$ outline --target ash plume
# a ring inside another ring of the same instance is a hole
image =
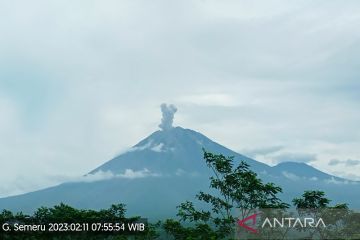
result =
[[[175,112],[176,114],[177,108],[172,104],[167,105],[166,103],[162,103],[161,106],[162,116],[161,123],[159,126],[163,131],[168,130],[172,128],[173,126],[172,127],[174,116]]]

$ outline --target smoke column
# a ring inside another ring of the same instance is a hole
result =
[[[174,116],[177,110],[177,108],[172,104],[166,105],[168,104],[163,103],[162,105],[161,103],[162,118],[161,123],[159,126],[163,131],[168,130],[172,128],[172,127]]]

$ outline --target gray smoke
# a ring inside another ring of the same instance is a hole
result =
[[[172,104],[166,105],[168,104],[162,103],[164,104],[161,104],[162,117],[161,124],[158,126],[163,130],[168,130],[172,128],[173,121],[174,117],[175,112],[176,114],[177,108]]]

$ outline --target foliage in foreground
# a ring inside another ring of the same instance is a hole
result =
[[[289,206],[277,197],[277,194],[283,192],[281,188],[272,183],[264,183],[258,178],[256,173],[251,170],[246,162],[242,161],[235,167],[233,157],[226,157],[220,154],[219,155],[204,151],[204,158],[208,167],[212,170],[213,175],[210,179],[210,189],[218,192],[214,194],[206,193],[201,191],[195,196],[199,201],[208,204],[212,210],[197,210],[193,202],[187,201],[178,206],[178,215],[181,221],[168,220],[164,223],[163,227],[168,234],[176,239],[230,239],[235,236],[234,228],[239,217],[247,217],[251,211],[258,208],[276,208],[283,209]],[[188,222],[194,226],[184,227],[181,222],[185,223]]]
[[[201,191],[196,195],[196,199],[200,202],[207,204],[211,210],[200,210],[196,208],[194,203],[190,201],[186,201],[178,206],[178,216],[181,220],[168,219],[162,225],[164,230],[169,238],[181,240],[206,239],[245,239],[241,232],[239,236],[237,225],[237,221],[243,219],[256,212],[256,209],[260,209],[273,217],[292,217],[292,213],[289,208],[290,206],[279,199],[277,195],[282,192],[281,188],[272,183],[264,183],[258,178],[256,173],[252,171],[247,163],[242,161],[235,167],[233,157],[226,157],[220,154],[214,154],[204,151],[204,158],[208,167],[212,170],[213,175],[210,179],[210,189],[208,193]],[[346,204],[336,204],[334,207],[329,205],[330,201],[322,191],[305,191],[301,197],[296,198],[292,201],[297,211],[297,216],[304,217],[311,217],[317,222],[321,217],[327,223],[326,229],[317,228],[309,229],[270,228],[266,229],[262,228],[260,233],[256,236],[262,239],[286,239],[290,231],[298,231],[301,235],[307,239],[311,239],[315,237],[319,239],[338,239],[341,235],[345,239],[360,239],[360,235],[357,233],[360,226],[360,214],[350,211]],[[262,215],[266,215],[263,211]]]
[[[140,234],[131,235],[125,234],[112,234],[99,232],[91,233],[64,233],[56,234],[38,232],[30,234],[15,234],[0,232],[0,239],[127,239],[155,239],[198,240],[232,239],[236,238],[236,223],[239,219],[243,219],[253,213],[252,211],[258,209],[268,209],[279,216],[288,216],[285,210],[290,206],[282,201],[276,196],[282,192],[281,188],[272,183],[263,183],[256,173],[252,171],[247,163],[241,160],[235,167],[233,157],[226,157],[204,151],[204,160],[214,176],[210,177],[210,187],[209,192],[200,191],[195,198],[209,208],[199,210],[193,202],[189,201],[184,202],[177,207],[179,220],[169,219],[162,223],[148,224],[146,230]],[[317,237],[321,239],[335,239],[339,236],[343,236],[347,239],[360,239],[360,235],[356,235],[360,225],[360,214],[350,211],[346,204],[338,204],[330,207],[330,201],[322,191],[305,191],[302,196],[292,201],[297,211],[299,216],[310,216],[316,219],[323,218],[328,225],[326,229],[315,229],[307,233],[307,238]],[[31,224],[36,223],[44,224],[54,222],[70,223],[105,222],[120,222],[139,219],[139,217],[126,218],[125,204],[113,204],[110,208],[98,211],[90,210],[79,210],[65,204],[61,204],[51,208],[41,207],[31,216],[20,213],[15,214],[4,209],[0,215],[0,224],[18,222]],[[276,236],[276,239],[284,239],[289,229],[262,229],[267,236]]]
[[[51,208],[45,207],[41,207],[35,211],[33,215],[26,215],[21,212],[14,214],[10,211],[4,209],[0,214],[0,223],[1,225],[5,223],[14,226],[14,224],[39,225],[44,225],[48,226],[52,223],[66,223],[70,224],[74,223],[79,224],[86,223],[90,225],[93,223],[104,223],[108,225],[118,223],[133,223],[140,219],[140,217],[125,217],[126,211],[124,204],[114,204],[108,209],[103,209],[98,211],[92,210],[80,210],[62,203]],[[126,231],[74,231],[60,232],[62,231],[52,232],[43,232],[39,231],[33,232],[8,232],[0,231],[0,239],[82,239],[156,239],[157,235],[155,229],[156,225],[148,224],[144,231],[133,234]],[[108,227],[102,229],[109,229]]]

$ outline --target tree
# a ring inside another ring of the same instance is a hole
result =
[[[12,212],[8,210],[4,209],[0,214],[0,221],[4,222],[10,220],[14,218],[14,216]]]
[[[310,238],[313,238],[317,234],[320,239],[332,239],[339,238],[342,234],[344,227],[348,225],[346,222],[350,215],[351,214],[348,208],[347,204],[337,204],[334,206],[329,206],[331,200],[327,198],[323,191],[312,191],[305,191],[300,198],[296,198],[292,201],[297,210],[299,215],[305,217],[312,217],[317,223],[321,218],[325,224],[326,222],[326,228],[317,227],[313,229],[309,228],[300,230],[308,232]]]
[[[206,231],[197,232],[198,234],[196,239],[203,239],[202,234],[204,234],[204,238],[210,236],[219,239],[224,239],[233,236],[238,217],[245,218],[255,209],[260,208],[284,208],[289,207],[277,197],[277,194],[283,192],[281,188],[272,183],[264,183],[258,178],[256,173],[251,170],[246,162],[242,161],[234,168],[234,157],[226,157],[221,154],[214,154],[204,150],[204,159],[207,165],[211,170],[213,174],[210,178],[210,188],[216,190],[217,194],[212,194],[201,191],[195,197],[201,202],[207,203],[210,207],[212,211],[204,210],[197,210],[192,201],[186,201],[178,206],[178,215],[182,222],[190,222],[195,224],[195,229],[199,230],[199,228]],[[165,231],[174,236],[182,235],[191,233],[194,229],[184,228],[178,223],[171,221],[164,224]],[[175,238],[178,239],[188,239],[186,238]]]
[[[139,240],[148,239],[155,239],[159,236],[155,229],[159,228],[159,224],[147,224],[144,231],[134,232],[126,228],[122,229],[118,229],[114,226],[120,223],[125,225],[135,223],[142,222],[138,216],[130,217],[125,216],[126,211],[125,204],[113,204],[110,208],[97,211],[93,210],[77,209],[62,203],[51,207],[41,207],[36,210],[32,216],[25,215],[21,212],[14,214],[10,211],[4,209],[0,214],[0,239],[47,239],[85,239],[89,240],[94,239],[122,240],[129,239]],[[51,231],[28,231],[23,232],[7,231],[2,231],[1,226],[5,224],[13,229],[15,223],[34,225],[45,225],[49,228],[52,223],[56,224],[60,230]],[[104,231],[97,227],[102,223],[108,226],[101,229],[108,229]],[[83,228],[83,226],[89,226]],[[60,229],[63,226],[61,231]]]
[[[325,193],[322,191],[305,191],[302,196],[301,198],[297,198],[293,199],[293,203],[297,209],[316,209],[328,207],[329,202],[331,201],[329,199],[325,197]]]

